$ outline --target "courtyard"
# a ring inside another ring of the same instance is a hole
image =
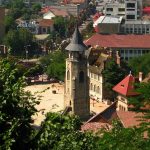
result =
[[[26,87],[25,90],[31,91],[31,92],[36,98],[40,97],[40,104],[36,106],[38,112],[37,114],[33,116],[34,124],[39,126],[41,123],[45,118],[45,114],[48,112],[62,112],[64,109],[64,85],[59,83],[50,83],[52,84],[47,84],[31,85]],[[90,109],[92,113],[97,113],[101,112],[109,106],[104,103],[91,100],[90,101]]]

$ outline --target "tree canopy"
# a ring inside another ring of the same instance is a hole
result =
[[[145,55],[133,58],[130,60],[129,61],[129,65],[134,73],[134,74],[138,75],[139,72],[143,72],[144,75],[147,75],[150,71],[150,64],[149,66],[150,62],[150,54],[145,54]]]
[[[29,56],[34,54],[37,53],[35,54],[39,53],[36,51],[37,44],[34,41],[33,35],[28,30],[24,29],[20,29],[16,30],[12,30],[8,31],[8,32],[4,40],[4,42],[10,49],[10,54],[16,56],[21,56],[25,58],[26,56],[27,51],[26,53],[27,50]]]
[[[41,126],[41,128],[37,135],[35,137],[35,144],[33,141],[33,147],[37,149],[41,149],[48,150],[46,149],[63,150],[77,150],[75,149],[82,150],[94,150],[96,147],[96,143],[97,137],[89,133],[86,133],[80,132],[81,122],[79,118],[80,117],[75,116],[65,115],[65,116],[60,114],[54,113],[48,113],[45,120]]]
[[[32,135],[32,130],[31,126],[32,120],[31,116],[36,113],[35,105],[39,104],[38,103],[38,101],[28,92],[26,92],[22,89],[25,85],[23,77],[22,77],[18,75],[19,73],[15,63],[10,63],[8,59],[3,59],[5,60],[0,61],[0,111],[0,130],[1,128],[0,135],[0,149],[22,149],[27,148],[27,144],[30,139],[31,133]]]
[[[59,51],[55,51],[55,52],[48,54],[50,55],[45,56],[40,59],[41,64],[44,68],[45,69],[45,73],[48,74],[49,77],[57,78],[58,79],[64,81],[65,71],[65,62],[66,54],[63,52]]]
[[[111,90],[113,86],[120,82],[125,76],[126,75],[129,73],[129,69],[125,63],[123,63],[121,67],[118,66],[114,59],[110,59],[112,60],[107,61],[105,65],[104,70],[102,72],[104,79],[104,81],[105,87]]]

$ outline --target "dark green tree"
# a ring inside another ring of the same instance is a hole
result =
[[[5,16],[4,25],[5,25],[5,29],[6,33],[11,29],[16,29],[17,25],[15,22],[15,19],[11,16]]]
[[[34,41],[34,39],[32,33],[25,29],[19,29],[17,30],[10,30],[7,34],[4,40],[5,45],[9,47],[10,47],[11,51],[10,54],[16,56],[20,56],[26,58],[26,51],[28,51],[28,56],[31,56],[38,53],[37,49],[37,45]]]
[[[19,75],[18,69],[16,67],[16,63],[10,63],[8,59],[3,59],[5,60],[0,61],[0,109],[0,149],[27,149],[28,147],[28,143],[32,134],[33,130],[31,126],[32,120],[31,116],[35,114],[36,112],[35,106],[36,104],[37,106],[38,102],[29,92],[24,91],[23,87],[25,86],[24,80],[22,76],[21,78]]]
[[[65,70],[65,62],[66,54],[63,52],[59,51],[55,51],[55,52],[49,54],[48,56],[42,57],[40,61],[42,66],[44,67],[45,71],[48,75],[50,77],[52,77],[63,81],[64,80]]]
[[[111,89],[122,80],[124,79],[122,78],[126,77],[124,76],[128,74],[130,69],[128,67],[125,63],[122,63],[122,66],[118,66],[118,65],[114,59],[109,59],[111,60],[106,61],[104,69],[103,69],[102,73],[104,80],[104,89],[105,89],[104,93],[105,91],[104,95],[105,95],[104,97],[112,100],[116,97],[116,93]]]
[[[148,109],[143,109],[144,107],[147,108],[150,106],[150,85],[149,81],[148,83],[146,83],[142,82],[144,83],[139,83],[135,84],[136,90],[136,92],[140,95],[138,95],[135,97],[129,98],[129,104],[131,104],[135,107],[133,108],[136,112],[136,110],[139,111],[145,111]]]
[[[150,54],[145,54],[145,55],[133,58],[134,59],[129,60],[129,65],[134,73],[135,73],[137,76],[139,72],[143,72],[144,75],[147,75],[150,71],[150,64],[149,66],[150,62]]]
[[[104,79],[104,81],[105,87],[111,90],[113,86],[120,82],[125,76],[126,75],[128,74],[130,69],[128,67],[124,62],[123,66],[119,67],[115,61],[114,59],[110,59],[112,60],[108,60],[105,64],[105,66],[102,72]]]
[[[68,20],[63,17],[59,16],[58,16],[53,19],[54,21],[54,25],[55,31],[57,31],[61,37],[65,37],[67,29]]]
[[[32,5],[32,9],[35,14],[39,12],[41,9],[41,5],[38,3],[36,3]]]

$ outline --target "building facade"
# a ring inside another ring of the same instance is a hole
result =
[[[136,20],[141,18],[142,14],[142,8],[143,8],[142,4],[142,0],[125,0],[125,19],[128,20]]]
[[[87,48],[83,43],[78,28],[76,28],[75,33],[74,31],[73,37],[71,42],[66,48],[69,54],[69,56],[66,60],[66,74],[65,81],[64,100],[64,104],[65,108],[70,107],[71,109],[71,113],[77,115],[82,119],[86,119],[89,117],[90,113],[90,107],[89,88],[89,82],[87,64],[87,59],[85,56],[85,51]]]
[[[120,29],[120,33],[127,34],[150,34],[150,21],[136,20],[134,21],[125,21],[125,24],[122,25]]]
[[[103,13],[105,14],[103,15],[112,16],[125,16],[125,3],[113,2],[109,2],[111,3],[107,3],[105,7]]]
[[[95,47],[99,46],[99,47],[111,49],[114,52],[119,51],[119,52],[121,59],[128,61],[130,59],[136,57],[144,55],[142,54],[150,53],[150,35],[135,35],[131,34],[125,35],[112,34],[108,35],[96,34],[92,36],[92,37],[85,41],[85,44],[88,46]]]

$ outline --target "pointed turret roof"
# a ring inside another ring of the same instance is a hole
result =
[[[77,26],[73,34],[71,42],[66,48],[66,50],[71,51],[83,51],[87,49],[86,45],[84,44],[80,33],[78,28]]]
[[[131,75],[133,74],[130,74],[126,77],[119,83],[117,85],[113,87],[113,90],[116,91],[116,92],[121,94],[125,96],[131,96],[138,95],[137,91],[136,93],[134,88],[135,78]]]

